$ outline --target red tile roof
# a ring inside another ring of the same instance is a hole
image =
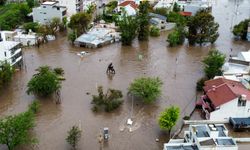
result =
[[[192,14],[192,12],[179,12],[180,15],[185,16],[191,16]]]
[[[128,5],[130,5],[132,8],[137,9],[138,7],[138,5],[133,1],[128,0],[126,1],[125,1],[119,4],[119,6],[123,6],[124,7]]]
[[[245,86],[241,83],[236,81],[230,80],[223,78],[220,78],[211,80],[205,82],[205,86],[203,88],[206,93],[206,94],[208,97],[212,102],[215,107],[217,107],[226,103],[244,94],[245,95],[246,95],[247,100],[250,100],[250,91],[244,87]]]

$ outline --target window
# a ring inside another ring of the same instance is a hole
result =
[[[5,51],[4,53],[5,57],[7,57],[7,53]]]
[[[57,10],[60,10],[60,7],[57,7]]]
[[[43,8],[46,8],[46,6],[43,6]]]

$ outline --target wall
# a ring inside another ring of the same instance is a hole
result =
[[[244,106],[239,107],[238,104],[238,98],[236,98],[236,99],[224,104],[219,107],[221,108],[210,113],[210,120],[216,121],[220,121],[224,120],[228,121],[229,119],[229,117],[249,117],[250,115],[250,102],[248,101],[246,102],[246,106],[242,107]]]
[[[62,17],[62,12],[61,10],[57,10],[57,8],[53,8],[53,7],[49,5],[45,5],[46,8],[44,8],[44,5],[39,6],[41,7],[33,8],[33,22],[38,22],[44,24],[52,19],[52,18],[57,17],[61,19],[62,19],[63,15]],[[62,9],[61,7],[60,9]]]

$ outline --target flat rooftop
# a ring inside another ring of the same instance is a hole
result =
[[[192,127],[194,131],[195,133],[196,131],[196,136],[199,137],[209,137],[209,135],[207,131],[207,127],[204,125],[200,125]]]
[[[199,142],[201,146],[216,146],[216,144],[213,139],[206,139],[208,140],[201,141]]]
[[[198,145],[177,145],[173,146],[166,146],[164,150],[199,150],[197,146]]]
[[[228,146],[232,146],[236,145],[234,141],[230,138],[228,139],[216,139],[217,146],[218,145],[223,145]]]
[[[57,3],[58,2],[45,1],[47,2],[42,3],[42,5],[53,5]]]

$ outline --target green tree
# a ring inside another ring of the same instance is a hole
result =
[[[32,79],[29,81],[27,86],[28,86],[27,92],[28,94],[32,93],[41,96],[48,96],[52,94],[56,91],[60,89],[61,87],[61,83],[58,79],[58,77],[57,75],[50,67],[46,66],[41,66],[43,67],[39,67],[36,71],[38,71],[38,73],[33,75]]]
[[[145,77],[141,77],[143,78],[138,78],[133,81],[130,85],[129,88],[129,92],[138,97],[143,99],[144,102],[149,103],[155,101],[161,94],[161,87],[163,83],[162,82],[157,76],[157,78]]]
[[[170,131],[169,132],[169,136],[171,132],[171,129],[175,126],[178,119],[179,119],[180,113],[180,108],[178,107],[172,106],[170,107],[165,109],[165,111],[161,112],[160,117],[159,115],[158,123],[161,129],[166,130]]]
[[[23,27],[27,33],[28,31],[29,33],[30,28],[33,32],[37,32],[39,27],[39,24],[36,22],[27,22],[29,23],[25,23],[24,22]]]
[[[155,14],[159,14],[163,16],[167,16],[168,15],[168,11],[170,11],[166,8],[162,7],[163,8],[156,8],[154,11]]]
[[[123,96],[121,91],[120,90],[110,89],[107,90],[106,94],[104,94],[102,85],[101,87],[100,85],[98,88],[98,95],[93,95],[92,98],[93,98],[91,103],[94,105],[92,109],[93,111],[97,111],[101,108],[104,107],[104,109],[106,112],[110,112],[118,108],[123,102],[122,98]]]
[[[29,135],[30,131],[34,126],[34,114],[33,110],[34,106],[34,103],[32,103],[29,108],[29,110],[23,113],[17,114],[19,115],[8,116],[2,119],[0,119],[0,144],[3,144],[7,146],[9,150],[14,150],[17,146],[25,144],[32,144],[36,142],[36,140]],[[32,106],[33,108],[30,107]]]
[[[76,33],[73,31],[72,31],[68,33],[68,39],[71,43],[72,45],[77,37]]]
[[[43,24],[45,25],[39,25],[38,29],[37,30],[38,35],[42,36],[44,41],[47,42],[48,42],[47,35],[50,35],[51,34],[51,30],[49,25],[47,24]]]
[[[127,16],[123,15],[123,16],[119,22],[118,23],[119,28],[121,32],[121,37],[122,45],[131,45],[133,41],[137,34],[137,27],[138,29],[137,19],[135,17],[131,16]]]
[[[179,5],[175,2],[173,8],[173,12],[177,12],[177,13],[181,11],[181,9]]]
[[[76,35],[79,36],[84,33],[85,33],[91,20],[91,15],[85,12],[81,12],[79,13],[78,13],[74,15],[71,16],[69,24],[68,23],[69,28],[71,28],[75,33],[76,31]]]
[[[201,45],[204,43],[205,43],[209,42],[213,44],[217,39],[219,36],[218,30],[219,26],[219,24],[214,21],[214,17],[206,10],[202,10],[198,12],[197,12],[195,16],[191,17],[188,23],[188,28],[189,30],[187,38],[189,39],[189,43],[192,45],[195,45],[193,44],[197,43]]]
[[[172,47],[183,44],[183,43],[185,39],[185,32],[184,28],[180,27],[177,27],[173,32],[168,35],[168,37],[167,42],[168,42],[170,47]]]
[[[14,71],[10,64],[6,62],[0,62],[0,88],[1,88],[5,85],[9,83],[11,81]]]
[[[27,4],[28,4],[29,8],[33,8],[35,4],[34,0],[26,0]]]
[[[239,24],[235,25],[233,29],[233,33],[236,37],[240,37],[242,40],[246,40],[248,27],[249,23],[250,23],[250,19],[246,19],[246,20],[241,21]]]
[[[180,26],[185,27],[187,23],[187,19],[183,16],[178,13],[174,12],[170,12],[167,16],[167,20],[168,22],[172,22],[176,23],[177,27],[178,27]]]
[[[154,26],[153,25],[150,29],[150,36],[156,37],[160,36],[160,29]]]
[[[73,148],[75,150],[77,146],[77,144],[79,141],[81,137],[81,130],[76,126],[72,126],[70,130],[68,131],[68,135],[66,139],[66,140]]]
[[[207,78],[210,79],[214,78],[214,76],[221,75],[222,75],[222,67],[225,62],[225,58],[226,58],[224,54],[223,54],[217,50],[213,50],[209,52],[207,57],[205,57],[203,61],[204,67],[204,71]]]
[[[144,1],[140,3],[139,8],[139,12],[137,16],[139,25],[138,26],[138,39],[141,41],[148,40],[149,32],[150,28],[149,17],[149,8],[150,6],[148,1]]]

